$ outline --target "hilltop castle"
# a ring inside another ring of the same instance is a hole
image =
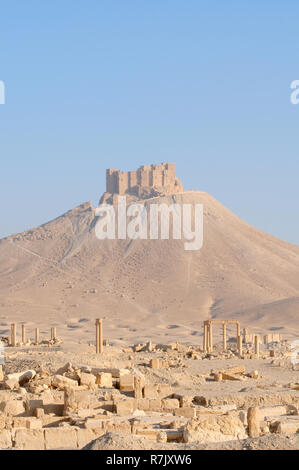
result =
[[[159,165],[157,164],[148,165],[139,167],[136,171],[122,172],[116,169],[106,169],[106,192],[103,196],[101,202],[113,199],[112,195],[129,195],[144,199],[164,194],[171,194],[181,192],[184,190],[179,178],[175,176],[175,163],[163,163]]]

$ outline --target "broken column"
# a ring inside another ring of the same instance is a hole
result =
[[[144,381],[143,377],[136,375],[134,377],[134,397],[139,399],[143,397],[143,393]]]
[[[25,324],[22,324],[22,343],[25,344],[26,342],[26,328]]]
[[[52,327],[51,330],[51,340],[55,341],[56,339],[56,327]]]
[[[212,329],[212,325],[210,321],[208,321],[207,324],[207,350],[208,352],[212,352],[213,350],[213,342]]]
[[[38,345],[39,343],[39,328],[36,328],[35,331],[35,344]]]
[[[226,328],[226,323],[223,323],[223,350],[226,351],[227,349],[227,343]]]
[[[243,346],[242,342],[243,340],[241,335],[240,334],[237,338],[237,346],[239,355],[242,356],[243,352]]]
[[[11,346],[15,347],[16,345],[16,323],[12,323],[11,326]]]
[[[203,349],[205,353],[208,351],[208,330],[207,323],[208,322],[204,321],[204,326],[203,343]]]
[[[249,437],[259,437],[260,435],[260,411],[258,407],[250,407],[248,410],[247,417],[248,427],[248,431]]]
[[[260,349],[259,346],[259,339],[258,335],[255,335],[255,356],[256,354],[258,358],[259,356]]]
[[[98,354],[103,352],[103,332],[102,323],[102,319],[96,319],[96,353]]]
[[[240,323],[238,322],[236,322],[237,330],[237,339],[239,335],[240,337],[241,332],[240,331]]]

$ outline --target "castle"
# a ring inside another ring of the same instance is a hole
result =
[[[106,169],[106,192],[102,199],[107,200],[112,195],[124,195],[128,194],[140,198],[144,198],[153,197],[162,194],[169,194],[181,192],[184,190],[181,182],[175,175],[175,163],[163,163],[161,164],[143,165],[135,171],[123,172],[116,169]]]

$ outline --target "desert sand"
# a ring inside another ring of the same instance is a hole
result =
[[[186,191],[180,194],[155,198],[154,202],[171,203],[174,197],[177,203],[200,203],[204,205],[204,242],[202,250],[186,252],[183,248],[183,240],[98,240],[95,235],[95,210],[90,203],[85,203],[52,221],[34,229],[2,239],[0,243],[0,335],[8,334],[11,321],[25,322],[32,335],[35,327],[39,327],[42,335],[54,326],[58,329],[60,336],[66,339],[88,341],[93,339],[94,321],[98,316],[104,318],[106,335],[116,345],[130,344],[135,341],[178,341],[192,344],[201,343],[202,320],[209,319],[233,318],[241,321],[241,327],[249,327],[254,333],[279,332],[289,339],[298,337],[299,277],[299,247],[279,240],[245,223],[208,194],[197,191]],[[149,205],[153,200],[147,199]]]

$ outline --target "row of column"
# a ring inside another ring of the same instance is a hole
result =
[[[12,322],[11,327],[11,338],[10,345],[14,347],[16,346],[17,342],[17,324]],[[21,326],[22,344],[26,344],[27,337],[26,336],[26,326],[27,325],[23,324]],[[57,338],[56,332],[56,328],[54,327],[52,328],[51,329],[51,340],[56,340]],[[39,344],[39,328],[35,328],[35,344]]]
[[[207,353],[213,352],[213,329],[212,322],[210,321],[204,321],[204,327],[203,346],[204,352],[209,352]],[[240,324],[238,323],[236,324],[237,328],[237,348],[240,355],[242,355],[242,338],[240,332]],[[227,325],[228,324],[224,323],[222,324],[223,330],[223,350],[226,351],[227,349]]]
[[[103,352],[103,319],[96,319],[96,353],[98,354]],[[17,324],[12,322],[11,327],[11,339],[10,343],[14,348],[17,344]],[[21,329],[22,327],[22,344],[26,344],[26,325],[22,323]],[[56,340],[57,337],[56,332],[56,327],[51,327],[51,340]],[[35,328],[35,344],[39,344],[39,328]]]

